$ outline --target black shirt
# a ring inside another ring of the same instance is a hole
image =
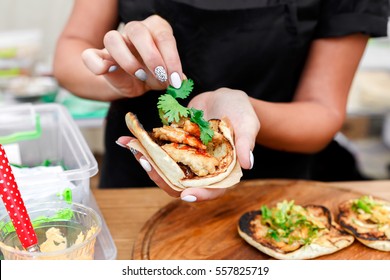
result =
[[[386,36],[387,30],[388,0],[217,0],[161,0],[157,1],[135,0],[119,0],[120,21],[125,23],[132,20],[141,20],[152,14],[159,14],[171,24],[176,39],[184,73],[195,82],[194,94],[226,87],[245,91],[249,96],[272,102],[290,102],[293,97],[312,42],[318,38],[343,36],[355,33],[363,33],[372,36]],[[147,130],[161,125],[156,108],[157,99],[162,92],[149,92],[139,98],[125,99],[112,102],[107,118],[105,145],[106,150],[101,175],[101,187],[116,187],[149,186],[154,185],[130,153],[117,146],[115,142],[120,135],[131,135],[123,118],[128,111],[135,112]],[[253,178],[286,178],[313,179],[313,155],[281,152],[258,145],[254,148],[255,164],[252,170],[244,172],[244,179]]]

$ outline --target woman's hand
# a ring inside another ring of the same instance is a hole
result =
[[[246,169],[250,169],[253,167],[254,161],[252,152],[256,143],[256,138],[260,129],[260,122],[256,114],[248,96],[245,92],[239,90],[235,90],[227,88],[221,88],[215,91],[206,92],[196,96],[191,100],[188,107],[193,107],[204,111],[204,119],[210,119],[227,117],[230,121],[234,131],[235,147],[236,145],[237,155],[238,159],[242,168]]]
[[[181,192],[177,191],[173,189],[164,181],[147,160],[140,152],[133,149],[130,149],[133,154],[138,161],[149,176],[155,183],[159,187],[163,190],[169,195],[175,197],[181,197],[182,200],[189,202],[211,200],[223,195],[226,189],[202,189],[190,188],[186,189]],[[132,141],[136,139],[128,136],[122,136],[117,140],[117,144],[122,147],[129,149],[127,144]]]
[[[230,121],[235,133],[235,141],[238,159],[242,168],[249,169],[253,167],[254,161],[252,151],[255,145],[255,140],[260,128],[260,124],[247,95],[242,91],[224,88],[211,92],[207,92],[194,97],[188,106],[203,110],[205,115],[205,119],[220,118],[227,117]],[[148,174],[151,179],[162,189],[172,196],[176,197],[180,196],[182,200],[189,202],[202,201],[216,199],[224,194],[225,189],[192,188],[188,188],[180,192],[176,191],[170,188],[168,184],[161,178],[146,159],[140,152],[132,150],[133,154]],[[118,139],[117,144],[123,147],[127,147],[127,144],[135,138],[124,136]]]
[[[89,70],[98,75],[104,75],[110,86],[120,95],[124,97],[134,97],[139,96],[150,90],[161,90],[166,88],[170,83],[173,87],[180,88],[183,77],[182,68],[172,29],[168,22],[158,16],[154,15],[142,21],[133,21],[126,24],[121,32],[114,30],[108,32],[104,37],[104,49],[98,49],[90,48],[85,50],[82,55],[83,61]]]

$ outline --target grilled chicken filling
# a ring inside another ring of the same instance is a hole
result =
[[[168,141],[176,143],[182,143],[198,149],[203,149],[205,151],[206,147],[200,140],[200,139],[192,135],[180,128],[177,128],[169,126],[164,126],[162,127],[153,129],[153,134],[155,138],[165,141]]]
[[[200,131],[198,126],[186,118],[182,118],[179,122],[171,124],[170,126],[165,126],[153,129],[152,137],[171,158],[180,165],[185,172],[187,178],[191,178],[195,175],[200,177],[214,174],[228,165],[231,161],[231,157],[232,147],[230,143],[221,133],[218,128],[219,120],[210,120],[210,126],[214,131],[214,135],[212,140],[206,147],[200,139]]]
[[[217,167],[219,163],[217,159],[204,152],[200,152],[198,149],[192,148],[186,145],[172,143],[170,144],[166,144],[161,147],[177,162],[179,162],[187,166],[198,176],[204,176],[215,173]]]

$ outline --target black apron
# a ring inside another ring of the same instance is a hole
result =
[[[193,0],[128,1],[122,0],[119,4],[120,21],[141,20],[152,14],[157,14],[163,17],[172,25],[183,67],[184,73],[196,83],[192,95],[225,87],[242,90],[253,97],[272,102],[291,102],[311,44],[320,26],[322,15],[323,1],[317,0],[296,1],[292,0]],[[108,112],[105,139],[105,154],[102,167],[100,187],[132,187],[153,186],[154,184],[131,154],[115,144],[119,136],[131,135],[125,124],[124,117],[128,111],[136,113],[147,131],[161,125],[156,106],[158,96],[164,92],[152,91],[138,98],[118,100],[112,103]],[[313,155],[283,152],[256,145],[254,152],[255,164],[252,170],[244,170],[244,179],[265,178],[312,179]]]

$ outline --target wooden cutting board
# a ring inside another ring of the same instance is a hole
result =
[[[298,204],[304,205],[309,204],[321,204],[329,208],[336,217],[338,203],[348,199],[359,197],[361,193],[334,188],[324,183],[303,181],[267,181],[263,183],[248,181],[232,189],[228,189],[224,196],[218,200],[198,203],[186,203],[178,200],[168,204],[149,219],[142,229],[135,243],[133,254],[133,259],[152,260],[181,259],[179,260],[196,259],[238,260],[243,259],[269,259],[271,258],[248,244],[237,234],[237,223],[241,215],[247,211],[259,209],[264,204],[271,206],[282,200],[293,200]],[[345,260],[356,259],[374,259],[379,260],[390,259],[390,252],[382,252],[371,249],[355,241],[352,245],[343,250],[330,255],[323,256],[317,259],[341,259]]]

